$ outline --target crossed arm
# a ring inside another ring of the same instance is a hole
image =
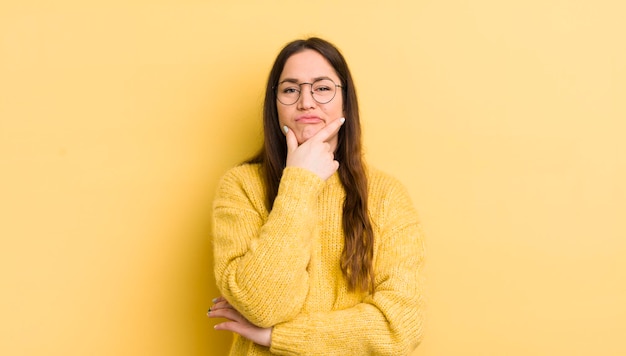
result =
[[[421,234],[418,222],[407,193],[400,187],[392,185],[378,206],[375,256],[376,292],[350,308],[313,313],[300,312],[310,286],[306,268],[312,252],[308,243],[310,229],[315,220],[309,221],[302,214],[292,215],[294,204],[299,204],[298,209],[311,209],[309,197],[317,197],[320,180],[305,170],[286,169],[274,209],[266,218],[248,208],[235,209],[234,202],[247,199],[245,194],[238,194],[239,199],[229,195],[223,206],[216,205],[216,225],[230,226],[234,223],[241,224],[236,233],[224,231],[222,236],[216,234],[216,277],[224,298],[219,298],[211,309],[210,317],[221,317],[229,320],[217,325],[217,329],[233,331],[258,344],[271,347],[272,353],[289,355],[298,354],[304,350],[315,350],[323,345],[325,355],[344,354],[347,350],[357,354],[403,355],[415,348],[421,337],[422,305],[419,275],[423,253]],[[232,185],[229,191],[238,191]],[[250,228],[250,221],[257,225]],[[242,239],[246,231],[251,233]]]

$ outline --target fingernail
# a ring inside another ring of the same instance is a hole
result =
[[[216,303],[218,299],[219,298],[213,298],[212,301],[212,303]]]
[[[343,117],[339,119],[342,124],[345,122],[345,117],[344,119]]]
[[[285,133],[288,133],[289,132],[289,128],[287,126],[283,126],[283,129]]]

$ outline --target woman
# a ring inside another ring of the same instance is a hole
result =
[[[229,319],[214,328],[236,332],[230,355],[407,355],[419,344],[422,332],[422,303],[419,276],[423,254],[419,223],[407,192],[399,182],[379,171],[365,166],[362,158],[360,122],[355,87],[346,62],[336,47],[318,37],[288,43],[279,54],[269,75],[264,106],[264,146],[252,160],[230,170],[221,180],[214,204],[214,248],[216,281],[222,297],[214,299],[208,317]]]

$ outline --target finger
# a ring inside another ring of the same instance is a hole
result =
[[[222,330],[235,332],[235,329],[237,329],[238,323],[233,321],[227,321],[229,322],[225,322],[217,324],[214,327],[214,329],[218,330]]]
[[[221,301],[213,305],[210,309],[213,310],[229,308],[233,308],[231,304],[226,301],[224,300],[225,301]]]
[[[245,322],[247,321],[240,313],[233,309],[219,309],[215,310],[211,310],[207,315],[211,318],[223,318],[239,322]]]
[[[248,323],[242,323],[235,321],[227,321],[225,322],[214,325],[214,329],[218,330],[222,330],[234,332],[246,338],[253,339],[256,327],[253,326]]]
[[[218,297],[213,299],[212,302],[212,303],[216,304],[215,303],[221,302],[219,301],[223,301],[227,300],[222,296],[220,296]]]
[[[238,334],[247,338],[253,335],[250,334],[255,330],[248,324],[246,323],[241,323],[234,321],[229,321],[221,323],[215,325],[213,329],[220,330],[224,330],[234,332]]]
[[[314,135],[311,139],[321,142],[324,142],[337,133],[345,121],[345,118],[342,117],[329,123],[322,129]]]
[[[283,132],[285,133],[288,152],[292,152],[296,149],[297,149],[299,145],[296,137],[292,130],[290,129],[285,125],[284,127],[283,125]]]

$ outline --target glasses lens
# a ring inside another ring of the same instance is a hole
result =
[[[300,87],[298,84],[291,82],[283,82],[278,85],[277,90],[277,98],[282,104],[286,105],[290,105],[295,103],[298,99],[300,95]]]
[[[336,91],[336,85],[332,80],[328,79],[320,79],[322,80],[315,81],[312,85],[312,89],[313,97],[317,102],[322,104],[330,102],[334,98]]]

